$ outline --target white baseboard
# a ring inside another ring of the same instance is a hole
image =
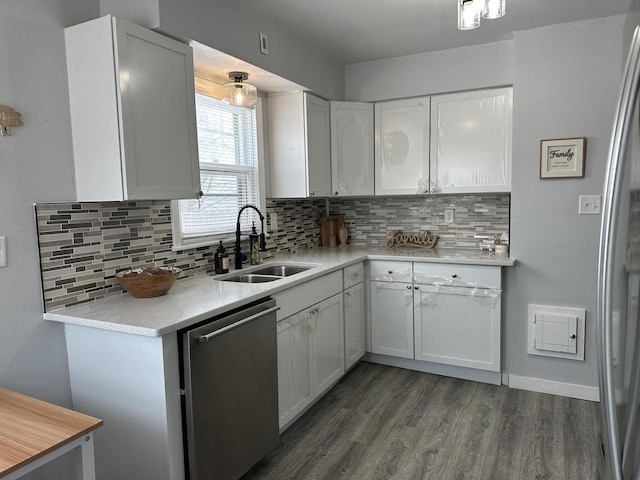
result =
[[[508,374],[508,384],[510,388],[520,389],[538,392],[592,401],[599,401],[599,388],[575,384],[547,380],[529,377],[520,376]]]

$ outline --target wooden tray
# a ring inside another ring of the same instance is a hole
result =
[[[330,229],[330,223],[333,222],[334,224],[334,233],[337,247],[340,243],[338,238],[338,234],[340,227],[344,226],[344,215],[332,215],[328,216],[322,217],[321,222],[321,242],[322,246],[329,246]]]

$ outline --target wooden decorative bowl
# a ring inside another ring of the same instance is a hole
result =
[[[124,271],[116,273],[116,280],[126,289],[128,293],[137,298],[150,298],[166,295],[177,279],[182,270],[174,267],[148,267],[143,269],[137,269]]]

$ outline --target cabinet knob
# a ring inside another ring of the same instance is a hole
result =
[[[568,336],[572,339],[575,339],[576,338],[576,334],[570,334],[570,336]]]
[[[419,287],[418,286],[414,286],[415,291],[416,290],[419,290]]]
[[[393,274],[393,271],[392,270],[388,270],[388,274]]]
[[[407,289],[411,289],[411,285],[407,285],[406,287]]]
[[[351,296],[351,292],[345,292],[345,296],[350,297]]]
[[[431,188],[430,193],[436,193],[436,189],[435,188]]]
[[[313,192],[310,192],[311,197],[312,196],[315,196],[315,192],[311,191]]]
[[[457,278],[457,274],[452,274],[452,276],[451,274],[452,278]]]
[[[197,195],[197,198],[200,198],[204,196],[204,192],[201,190],[200,190]]]
[[[339,192],[337,191],[335,191],[334,194],[334,195],[338,196],[336,195],[339,195]]]

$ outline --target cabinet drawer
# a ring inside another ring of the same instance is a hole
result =
[[[474,286],[499,289],[501,288],[501,267],[497,266],[466,265],[454,264],[421,263],[416,262],[413,267],[414,271],[413,279],[416,284],[443,284],[455,286]]]
[[[370,261],[370,280],[375,281],[404,282],[412,282],[412,262],[392,261]]]
[[[276,299],[277,305],[281,308],[277,312],[277,319],[278,321],[309,307],[327,298],[339,293],[343,290],[342,275],[342,270],[337,271],[304,283],[273,295],[271,296]]]
[[[343,271],[343,276],[344,290],[364,280],[364,264],[365,263],[361,262],[356,264],[345,267]]]

